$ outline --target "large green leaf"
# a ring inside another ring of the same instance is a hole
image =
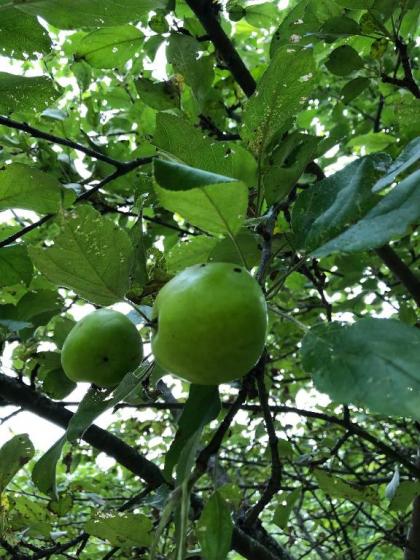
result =
[[[262,179],[264,187],[265,197],[269,205],[273,204],[281,200],[287,196],[299,178],[303,173],[308,163],[312,160],[315,155],[320,139],[311,135],[294,132],[286,137],[269,155],[264,163],[262,170]]]
[[[186,120],[168,113],[158,113],[156,121],[156,130],[154,136],[154,144],[164,151],[174,156],[187,165],[240,180],[249,186],[255,185],[256,179],[256,162],[250,153],[237,143],[212,140],[201,131]]]
[[[387,174],[376,182],[376,183],[373,187],[373,192],[377,192],[389,185],[396,179],[396,177],[408,169],[420,159],[420,137],[411,141],[402,151],[389,168]]]
[[[192,224],[212,233],[233,234],[239,230],[245,218],[248,201],[248,190],[244,183],[231,178],[207,172],[202,170],[171,162],[160,160],[156,160],[154,164],[155,190],[161,204],[166,209],[179,214]]]
[[[315,469],[314,474],[320,488],[328,495],[335,498],[340,498],[358,502],[364,502],[374,504],[379,504],[379,498],[377,490],[375,487],[364,487],[346,481],[339,477],[335,476],[320,469]]]
[[[196,39],[188,35],[178,34],[172,34],[169,39],[166,52],[168,61],[173,67],[176,73],[182,74],[186,82],[192,89],[198,100],[202,100],[207,96],[214,77],[213,64],[213,59],[209,56],[202,56],[202,46]]]
[[[13,245],[0,248],[0,287],[16,284],[21,282],[28,285],[32,278],[33,272],[33,268],[32,263],[28,256],[26,248],[22,245]]]
[[[30,461],[34,454],[34,447],[27,434],[21,434],[15,436],[3,445],[0,449],[0,495],[16,474],[24,465]]]
[[[365,318],[351,325],[343,325],[335,323],[313,327],[303,340],[301,352],[304,369],[312,375],[317,389],[327,394],[335,401],[369,408],[374,412],[386,415],[407,416],[420,420],[420,372],[418,366],[418,360],[420,349],[420,333],[418,329],[392,319],[381,319]]]
[[[145,104],[159,111],[176,108],[179,108],[180,102],[180,93],[175,81],[168,80],[161,82],[154,81],[148,78],[140,77],[135,82],[136,88],[140,98]],[[164,114],[168,117],[172,115]]]
[[[85,524],[85,531],[91,535],[107,541],[112,545],[120,548],[143,547],[149,547],[152,541],[152,533],[153,527],[151,518],[139,513],[127,513],[109,514],[109,512],[106,516],[93,518]]]
[[[359,221],[337,237],[315,251],[314,256],[321,257],[337,252],[347,253],[380,247],[391,240],[404,235],[407,231],[410,225],[415,224],[420,218],[420,169],[402,181]]]
[[[393,496],[390,504],[389,509],[393,511],[398,511],[404,513],[412,502],[415,497],[420,495],[420,481],[409,481],[407,480],[400,483]]]
[[[336,75],[343,76],[347,75],[363,67],[363,62],[358,53],[353,48],[348,45],[342,45],[334,50],[329,56],[326,62],[326,65],[329,71]]]
[[[296,236],[295,241],[299,247],[304,247],[307,251],[311,251],[339,234],[366,214],[366,213],[380,198],[371,192],[372,186],[386,170],[390,162],[389,156],[385,154],[374,154],[350,163],[342,170],[310,187],[299,196],[294,206],[292,214],[292,226]]]
[[[165,8],[168,3],[168,0],[30,0],[14,0],[14,4],[19,10],[35,16],[40,16],[53,25],[61,29],[72,29],[80,27],[103,27],[119,25],[145,17],[151,9]]]
[[[217,386],[204,386],[191,384],[188,400],[186,402],[181,416],[179,420],[178,430],[165,459],[165,475],[169,478],[183,450],[187,447],[189,442],[195,438],[196,434],[200,434],[206,424],[215,419],[219,413],[220,409],[220,400]]]
[[[231,544],[233,529],[233,523],[231,517],[230,509],[220,493],[216,491],[209,499],[204,508],[198,523],[197,531],[203,557],[206,560],[225,560],[228,553],[231,548]]]
[[[260,154],[279,134],[296,114],[303,109],[308,97],[315,86],[315,79],[316,69],[311,49],[292,46],[280,47],[276,52],[268,68],[259,82],[256,91],[247,103],[244,114],[244,127],[242,133],[243,138],[248,142],[254,153]]]
[[[286,529],[293,507],[301,494],[301,488],[297,488],[289,492],[283,492],[278,495],[277,500],[278,504],[274,512],[273,521],[276,525],[282,529]]]
[[[81,37],[76,43],[74,50],[74,55],[76,60],[82,59],[89,63],[92,67],[108,69],[122,66],[139,50],[143,42],[144,38],[143,34],[135,27],[131,25],[102,28],[91,32]]]
[[[14,8],[0,9],[0,54],[17,58],[25,58],[29,55],[31,58],[38,53],[48,53],[51,49],[51,42],[47,32],[38,22],[35,18],[22,13]]]
[[[103,217],[90,206],[85,205],[70,213],[61,215],[59,220],[60,226],[60,233],[51,247],[33,247],[29,249],[31,257],[36,267],[53,283],[73,290],[79,295],[89,301],[104,306],[114,303],[123,299],[128,289],[133,262],[133,255],[134,249],[127,232],[108,219]]]
[[[75,193],[71,190],[63,188],[54,176],[27,165],[19,163],[13,163],[6,166],[0,170],[0,210],[12,208],[19,208],[31,210],[41,213],[55,213],[62,207],[68,206],[75,200]]]
[[[57,464],[60,458],[66,439],[64,435],[56,442],[47,451],[36,463],[32,471],[32,481],[39,490],[55,499],[58,498],[56,482],[56,472]]]
[[[54,86],[54,82],[48,78],[44,77],[25,77],[0,71],[0,113],[11,113],[17,111],[29,111],[40,112],[54,103],[59,94]]]
[[[140,384],[145,375],[150,369],[150,364],[144,361],[137,369],[126,374],[120,383],[113,392],[111,397],[108,399],[108,393],[101,391],[96,388],[90,388],[79,404],[78,408],[72,417],[67,427],[66,436],[68,441],[74,442],[82,437],[84,433],[98,416],[99,416],[106,410],[114,407],[121,401],[127,398]]]
[[[336,16],[340,16],[342,11],[334,0],[324,0],[320,3],[319,0],[300,0],[292,10],[290,10],[274,34],[270,46],[270,54],[273,55],[277,49],[283,45],[292,44],[306,44],[313,41],[313,34],[319,31],[323,22],[325,22]]]

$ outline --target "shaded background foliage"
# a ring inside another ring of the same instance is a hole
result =
[[[0,451],[0,558],[155,558],[342,559],[416,558],[420,556],[419,416],[418,249],[420,122],[417,45],[418,7],[411,0],[304,0],[282,3],[124,0],[0,1],[0,51],[5,71],[0,73],[0,343],[4,353],[0,382],[0,406],[9,405],[1,423],[26,409],[68,430],[42,458],[24,433],[12,438]],[[126,302],[146,344],[150,339],[150,310],[158,290],[175,273],[194,263],[230,261],[252,268],[267,295],[271,320],[265,355],[245,379],[217,390],[183,384],[154,365],[151,356],[110,395],[90,387],[83,399],[61,369],[59,351],[85,302],[101,307]],[[103,410],[115,410],[115,420],[107,432],[90,425]],[[100,468],[103,452],[115,460]]]

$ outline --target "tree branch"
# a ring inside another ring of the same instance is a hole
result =
[[[375,251],[381,259],[391,271],[401,282],[416,302],[419,307],[420,305],[420,280],[400,258],[394,250],[388,245],[384,245]]]
[[[271,500],[274,495],[281,488],[282,468],[282,464],[280,460],[278,446],[278,439],[276,434],[275,427],[268,401],[269,397],[264,380],[264,367],[262,367],[257,377],[257,384],[260,401],[269,440],[269,444],[271,456],[271,475],[267,485],[259,500],[252,509],[248,513],[244,525],[248,527],[252,527],[265,507]]]
[[[418,560],[420,556],[420,496],[417,496],[413,502],[413,509],[411,519],[411,526],[410,530],[408,534],[407,543],[404,556],[404,560]]]
[[[402,88],[404,88],[411,92],[416,98],[420,98],[420,89],[413,77],[408,51],[408,47],[401,37],[397,37],[395,43],[396,48],[398,52],[404,72],[404,78],[400,79],[383,74],[381,76],[383,82],[392,84]]]
[[[105,155],[91,148],[78,143],[71,140],[48,133],[31,126],[26,123],[21,123],[0,115],[0,125],[22,131],[33,137],[46,140],[52,143],[68,147],[85,154],[97,160],[99,160],[109,164],[117,168],[123,167],[125,163]]]
[[[81,194],[75,201],[75,204],[88,199],[107,184],[120,177],[132,171],[138,167],[149,163],[153,160],[150,156],[143,158],[139,158],[130,162],[125,163],[118,167],[112,174],[105,178],[90,189]],[[56,214],[47,214],[38,220],[16,232],[0,242],[0,248],[6,246],[41,226],[53,218]]]
[[[254,92],[256,88],[256,82],[235,49],[231,41],[224,31],[213,11],[212,6],[212,2],[208,0],[186,0],[187,4],[194,13],[206,31],[220,56],[223,60],[230,71],[247,96],[251,96]]]
[[[154,488],[167,483],[159,467],[155,465],[134,449],[115,436],[93,424],[83,435],[83,439],[97,449],[114,458],[117,462],[148,483],[150,487]],[[0,395],[12,405],[21,407],[65,429],[74,414],[59,403],[54,402],[18,381],[0,372]],[[254,534],[244,532],[236,526],[234,528],[232,544],[233,548],[249,560],[283,560],[284,556],[280,556],[273,553],[263,543],[256,540]]]

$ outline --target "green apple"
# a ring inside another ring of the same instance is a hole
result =
[[[152,349],[156,360],[162,367],[184,379],[196,384],[207,385],[216,385],[242,377],[255,365],[263,352],[267,326],[267,310],[265,298],[259,285],[246,269],[230,263],[213,263],[192,266],[184,270],[168,282],[161,290],[157,296],[153,310],[153,318],[156,323],[155,330],[152,340]]]
[[[127,372],[135,369],[139,364],[143,355],[141,338],[135,326],[126,316],[119,312],[107,309],[99,309],[89,314],[78,322],[69,333],[64,343],[61,354],[61,362],[64,371],[69,378],[76,382],[82,381],[93,383],[101,387],[113,387],[119,383]]]

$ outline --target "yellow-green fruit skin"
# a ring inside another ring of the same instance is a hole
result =
[[[69,333],[62,348],[61,359],[63,370],[70,379],[76,382],[86,382],[93,383],[101,387],[111,388],[118,384],[122,379],[124,375],[138,366],[142,358],[143,351],[141,338],[135,326],[126,316],[119,312],[107,309],[100,309],[91,313],[79,321]]]
[[[152,341],[152,349],[156,360],[162,367],[184,379],[196,384],[213,385],[228,382],[243,376],[251,370],[262,354],[265,342],[267,326],[267,310],[265,298],[259,285],[247,270],[230,263],[213,263],[189,267],[170,280],[161,290],[156,299],[153,311],[153,318],[158,321]]]

